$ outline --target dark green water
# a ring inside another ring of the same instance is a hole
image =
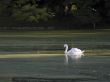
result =
[[[15,77],[27,77],[40,78],[47,79],[45,78],[52,79],[66,79],[67,82],[72,82],[72,81],[76,82],[110,82],[110,57],[108,56],[87,56],[83,57],[80,61],[76,62],[70,60],[68,65],[65,65],[64,62],[64,57],[62,56],[56,56],[58,57],[52,56],[54,57],[46,57],[38,58],[34,58],[22,59],[24,58],[18,59],[0,59],[0,80],[4,80],[2,81],[4,82],[5,79],[9,78],[11,79]],[[10,81],[5,81],[8,82]],[[71,81],[69,80],[73,80]],[[61,82],[63,82],[62,80]]]
[[[58,50],[64,50],[64,47],[63,46],[65,43],[69,45],[69,48],[73,47],[77,47],[85,50],[89,50],[100,49],[110,50],[110,35],[109,31],[105,32],[106,31],[80,31],[82,32],[78,31],[79,32],[75,31],[55,31],[51,32],[47,31],[48,32],[43,31],[39,32],[35,31],[36,32],[12,32],[12,33],[10,32],[0,33],[0,52],[25,52],[40,51],[44,50],[49,51],[49,50],[53,51]],[[40,53],[42,53],[41,51]],[[62,53],[61,51],[60,53]]]
[[[68,65],[65,65],[64,62],[64,57],[62,56],[43,57],[39,58],[29,58],[23,59],[25,58],[20,58],[0,59],[0,82],[12,82],[12,79],[18,77],[24,77],[41,78],[58,79],[58,78],[66,80],[68,82],[110,82],[110,35],[109,31],[105,32],[106,31],[89,31],[83,32],[67,31],[59,31],[51,32],[47,31],[49,32],[16,32],[12,33],[8,32],[3,33],[5,32],[0,33],[0,54],[17,53],[34,53],[39,54],[37,53],[52,54],[62,54],[64,53],[64,49],[63,44],[67,43],[69,46],[69,48],[73,47],[77,47],[83,50],[85,50],[85,56],[80,61],[76,62],[70,60]]]

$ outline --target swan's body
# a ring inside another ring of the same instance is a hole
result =
[[[68,50],[68,46],[69,45],[65,44],[64,43],[65,50],[64,54],[65,52],[66,63],[68,63],[68,57],[69,57],[75,60],[79,59],[84,55],[84,51],[81,50],[77,48],[73,48],[70,50]]]

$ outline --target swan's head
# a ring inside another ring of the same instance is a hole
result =
[[[64,47],[68,47],[68,45],[66,44],[64,44]]]

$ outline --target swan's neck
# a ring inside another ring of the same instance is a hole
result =
[[[68,46],[66,46],[65,48],[65,52],[66,54],[68,50]]]
[[[67,54],[68,50],[68,46],[69,45],[65,46],[65,63],[68,64],[68,58]]]

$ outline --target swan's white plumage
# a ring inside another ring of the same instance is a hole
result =
[[[83,51],[78,48],[71,48],[71,50],[68,50],[68,45],[66,44],[64,44],[65,49],[65,53],[66,63],[68,63],[68,57],[69,57],[75,60],[79,59],[84,55],[84,51]]]

